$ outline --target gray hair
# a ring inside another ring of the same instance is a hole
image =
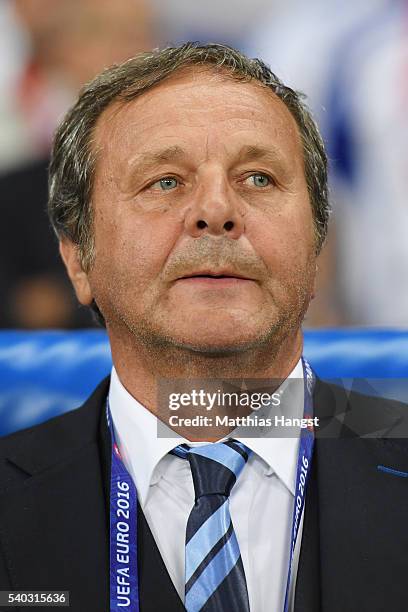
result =
[[[49,193],[48,212],[53,227],[59,238],[66,237],[77,245],[82,267],[86,272],[92,266],[94,255],[92,196],[96,154],[92,146],[95,127],[98,119],[104,110],[114,101],[129,102],[180,69],[193,66],[202,66],[221,71],[231,78],[245,82],[255,80],[268,88],[281,99],[293,116],[298,126],[303,148],[305,174],[314,218],[316,252],[320,251],[326,236],[330,209],[328,199],[327,176],[327,159],[323,142],[311,113],[303,100],[305,95],[288,87],[259,59],[250,59],[236,49],[220,44],[201,44],[189,42],[181,45],[139,54],[123,63],[106,69],[82,89],[75,105],[70,109],[56,132],[49,170]]]

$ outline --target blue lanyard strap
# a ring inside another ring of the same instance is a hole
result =
[[[284,612],[288,612],[289,602],[289,593],[294,553],[305,502],[305,494],[310,474],[314,443],[314,435],[313,428],[301,428],[297,465],[294,508],[292,521],[290,555],[284,606]],[[309,364],[306,359],[302,358],[304,385],[304,418],[313,418],[313,391],[315,383],[315,376]]]
[[[124,465],[115,438],[108,400],[106,406],[106,416],[112,440],[110,508],[110,612],[119,612],[125,610],[132,612],[139,612],[139,596],[137,550],[137,492],[132,478]],[[298,456],[294,507],[291,534],[290,559],[289,563],[284,608],[284,612],[288,612],[289,600],[289,592],[294,552],[305,501],[305,494],[308,481],[310,475],[314,441],[313,428],[301,429]],[[313,390],[315,382],[315,376],[308,362],[302,357],[304,380],[304,418],[313,418]]]
[[[112,446],[111,469],[110,516],[110,608],[111,612],[119,612],[124,609],[133,612],[139,612],[139,594],[137,556],[137,491],[132,479],[124,465],[115,439],[108,401],[106,407],[107,420],[111,434]]]

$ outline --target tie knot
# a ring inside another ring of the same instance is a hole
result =
[[[170,452],[180,457],[189,460],[193,479],[196,501],[202,496],[218,494],[228,497],[234,485],[246,463],[252,451],[239,441],[233,440],[229,440],[221,443],[213,443],[196,447],[190,447],[184,444],[178,446]]]

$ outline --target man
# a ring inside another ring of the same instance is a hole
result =
[[[326,157],[316,126],[298,94],[284,86],[265,65],[222,45],[185,45],[142,55],[104,72],[86,87],[57,132],[50,171],[50,218],[60,238],[60,251],[80,303],[91,306],[106,323],[114,366],[110,380],[104,380],[82,408],[2,440],[1,552],[0,581],[1,589],[69,590],[72,610],[184,610],[253,611],[404,610],[407,533],[404,523],[408,492],[403,476],[408,469],[406,440],[361,440],[357,434],[401,435],[402,408],[352,394],[349,399],[338,389],[314,380],[309,366],[302,359],[302,322],[313,293],[317,257],[326,235],[328,215]],[[168,427],[156,395],[160,381],[172,379],[176,388],[181,380],[208,379],[299,379],[306,384],[292,410],[301,417],[313,411],[328,439],[299,428],[295,438],[264,437],[260,427],[252,437],[241,436],[227,426],[198,439],[190,428],[175,427],[178,437],[160,437],[158,424]]]

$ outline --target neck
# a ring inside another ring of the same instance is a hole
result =
[[[170,383],[171,391],[178,390],[191,379],[201,379],[200,384],[206,390],[213,390],[219,385],[219,381],[226,378],[265,379],[276,379],[279,383],[286,379],[301,357],[303,346],[303,337],[300,328],[278,343],[270,341],[262,345],[246,349],[202,350],[162,343],[158,345],[136,342],[134,338],[121,341],[108,329],[114,365],[120,380],[129,393],[158,418],[168,424],[168,411],[164,416],[158,401],[158,388],[162,389],[161,384],[162,379],[181,379]],[[215,436],[206,435],[205,439],[213,441],[222,437],[229,432],[228,427],[223,432],[218,428]],[[190,440],[194,439],[189,431],[182,428],[173,428],[179,433]]]

